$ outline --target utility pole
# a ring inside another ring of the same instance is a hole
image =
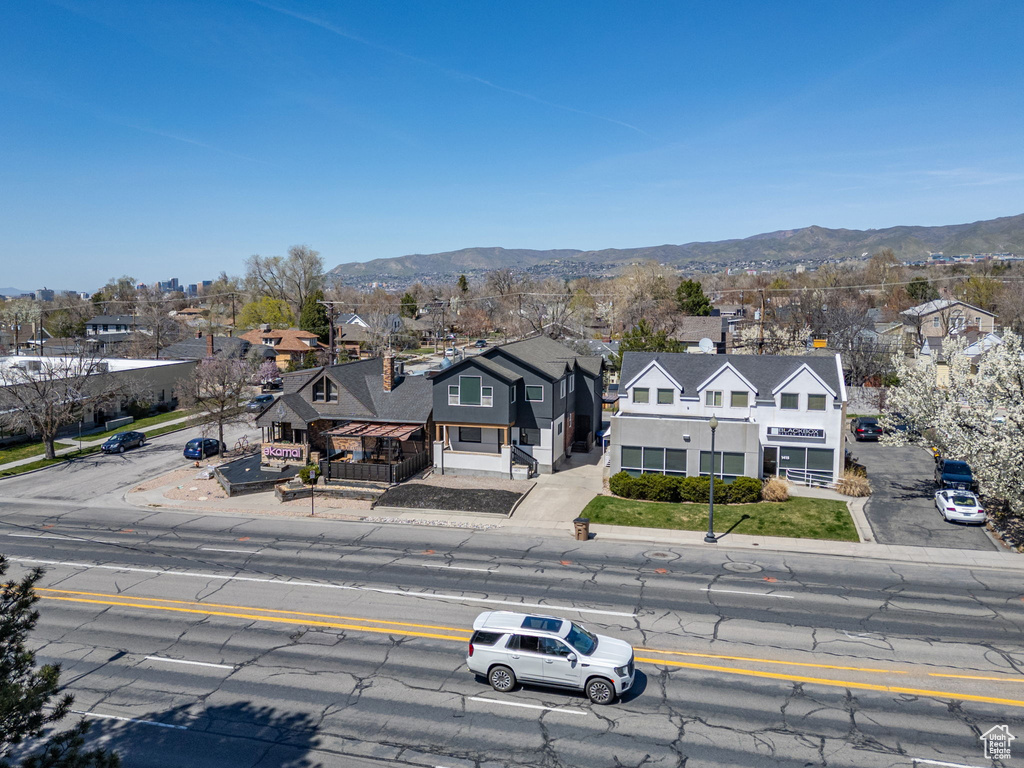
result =
[[[758,341],[758,350],[757,354],[763,354],[764,338],[764,327],[765,305],[765,295],[763,287],[760,291],[760,300],[759,328]]]
[[[235,315],[235,293],[233,292],[230,294],[231,298],[231,309],[232,325],[232,329],[234,329],[236,320]]]

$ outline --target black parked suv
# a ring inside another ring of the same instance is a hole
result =
[[[939,458],[936,463],[935,470],[935,483],[937,487],[966,490],[977,490],[970,466],[966,462]]]
[[[851,429],[857,441],[870,440],[877,441],[882,436],[883,431],[876,418],[872,417],[859,417],[854,419],[851,425]]]

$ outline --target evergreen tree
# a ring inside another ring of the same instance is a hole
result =
[[[458,277],[457,285],[458,289],[464,294],[469,292],[469,285],[466,276],[463,274]]]
[[[34,743],[48,726],[57,723],[67,716],[74,699],[71,694],[64,694],[51,704],[60,691],[60,665],[45,665],[35,668],[35,654],[24,646],[28,635],[35,627],[40,614],[32,608],[39,598],[33,589],[44,573],[38,567],[17,582],[2,580],[8,568],[7,559],[0,555],[0,766],[15,768],[6,760],[15,746]],[[85,735],[89,727],[84,718],[71,729],[52,735],[40,744],[41,750],[27,757],[21,764],[22,768],[115,768],[121,764],[118,755],[101,750],[83,751]]]
[[[681,343],[668,337],[667,331],[655,331],[643,318],[631,330],[623,334],[619,347],[619,352],[611,361],[616,368],[620,368],[623,354],[627,352],[634,351],[669,352],[680,352],[684,350]]]
[[[937,290],[930,283],[926,278],[920,277],[914,277],[908,284],[906,288],[907,292],[911,299],[920,304],[937,299],[939,295]]]
[[[710,301],[703,291],[700,282],[693,280],[684,280],[678,287],[676,291],[676,301],[679,309],[684,315],[699,316],[707,316],[711,314],[711,305]]]
[[[324,300],[323,291],[318,289],[307,296],[303,304],[300,315],[299,324],[300,329],[316,334],[321,342],[327,343],[329,339],[330,324],[325,305],[318,303]]]
[[[416,299],[412,294],[407,292],[401,297],[401,315],[408,318],[415,318],[418,311],[418,307]]]

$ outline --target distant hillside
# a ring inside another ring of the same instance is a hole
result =
[[[903,226],[867,231],[825,228],[816,226],[761,234],[742,239],[595,251],[506,249],[501,247],[471,248],[436,254],[419,254],[338,265],[329,272],[342,281],[388,278],[435,280],[462,273],[475,274],[507,267],[533,270],[549,265],[553,274],[563,262],[612,269],[639,261],[655,260],[683,268],[701,266],[723,268],[729,266],[766,262],[785,263],[856,259],[890,247],[901,260],[917,260],[934,251],[952,255],[970,253],[1007,252],[1024,253],[1024,214],[1016,216],[964,224],[931,227]]]

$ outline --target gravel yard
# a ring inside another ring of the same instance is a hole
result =
[[[428,509],[474,513],[493,514],[507,516],[519,500],[534,486],[533,482],[512,480],[444,475],[432,475],[424,480],[407,482],[390,489],[378,500],[375,506],[412,509]]]

